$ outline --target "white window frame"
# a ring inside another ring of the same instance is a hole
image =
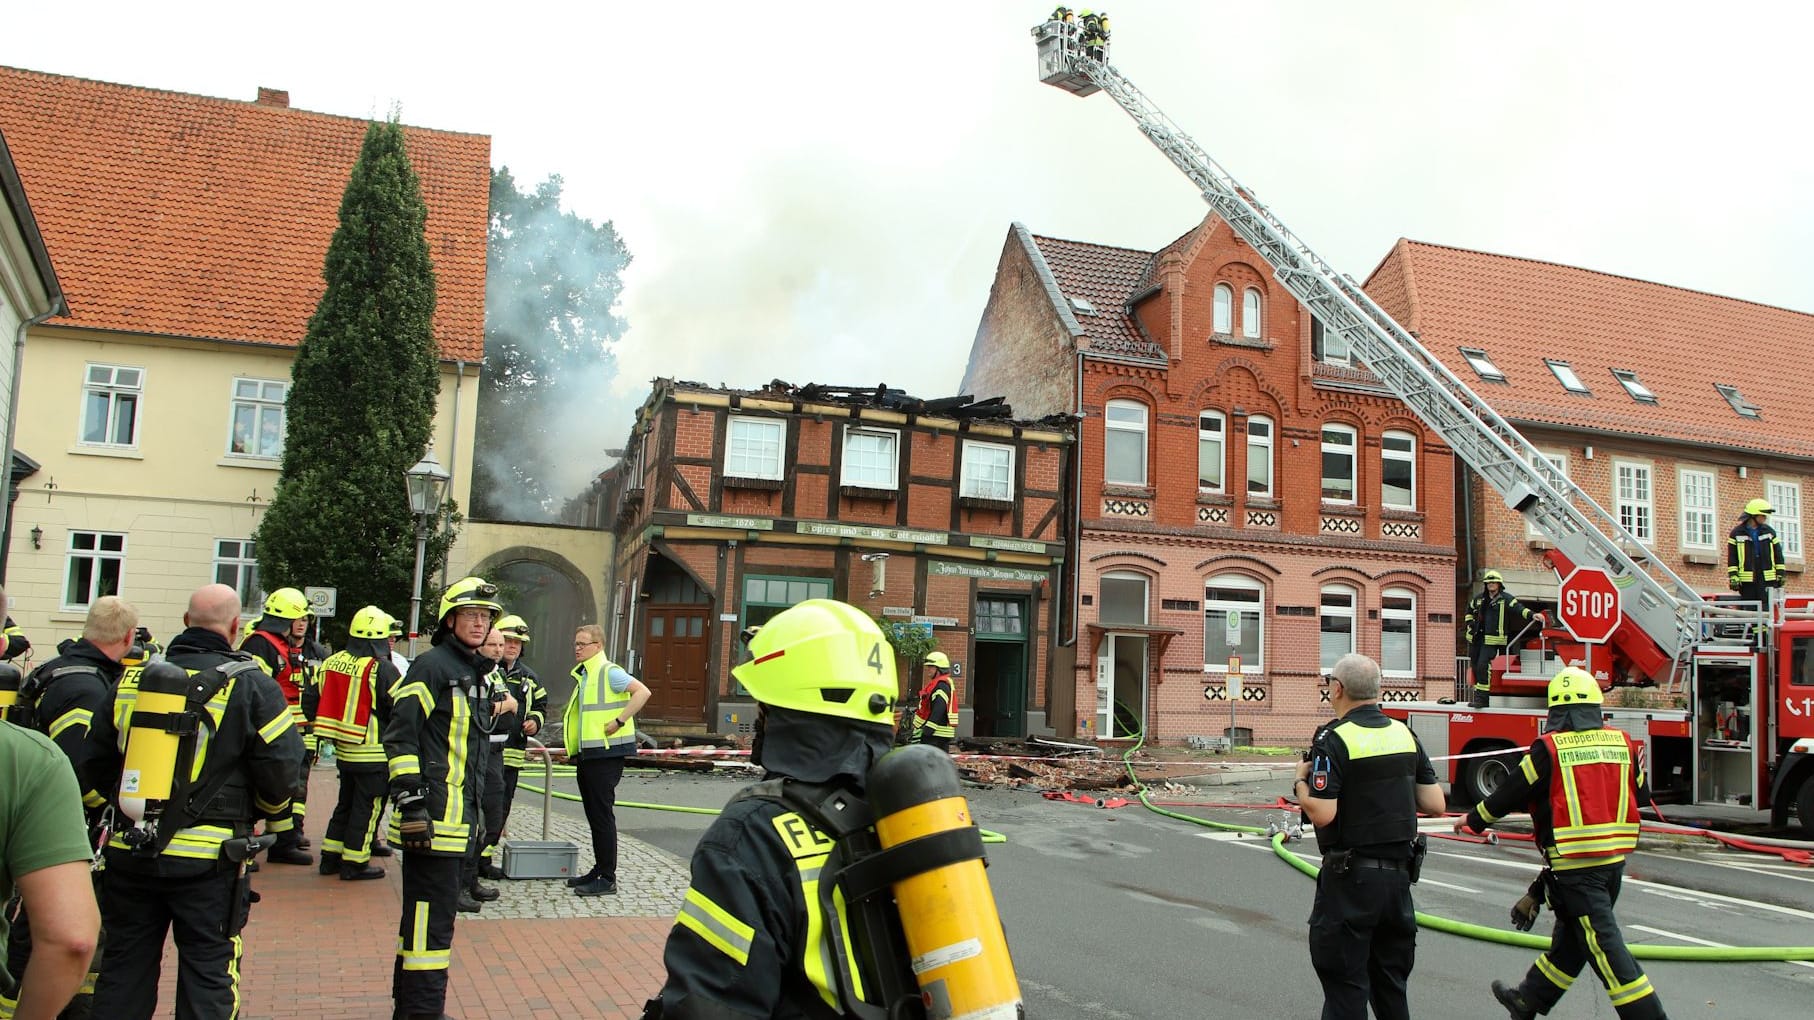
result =
[[[1242,336],[1249,339],[1259,339],[1262,335],[1262,318],[1263,298],[1258,288],[1246,288],[1243,293],[1242,316]]]
[[[68,532],[65,561],[61,587],[61,609],[66,612],[85,612],[97,597],[107,595],[121,595],[124,587],[124,566],[126,558],[128,537],[125,533],[74,529]],[[78,560],[94,560],[83,602],[70,601],[73,574]],[[102,591],[102,563],[116,563],[114,587],[112,591]],[[93,537],[93,548],[78,548],[78,539],[83,536]],[[119,546],[117,550],[103,549],[104,540],[117,537]]]
[[[226,447],[226,456],[259,460],[276,460],[281,458],[287,431],[287,405],[288,381],[236,376],[231,382]],[[252,419],[251,449],[235,450],[235,432],[242,407],[250,411]],[[275,413],[277,424],[277,445],[274,451],[268,453],[256,450],[258,437],[262,436],[266,415]],[[242,384],[249,384],[253,390],[253,396],[241,395]],[[268,387],[276,387],[278,395],[275,399],[268,396]]]
[[[1773,513],[1770,519],[1783,543],[1785,559],[1803,559],[1801,500],[1801,486],[1799,482],[1783,480],[1766,480],[1765,497],[1773,506]]]
[[[1219,336],[1232,336],[1234,325],[1233,288],[1225,283],[1217,283],[1214,288],[1212,303],[1212,334]]]
[[[1014,499],[1015,447],[1009,445],[964,440],[962,453],[960,495],[966,497],[1008,501]],[[995,465],[984,464],[972,458],[973,451],[979,454],[986,452],[1000,452],[1005,454],[1005,476],[998,481],[995,477]],[[980,477],[972,471],[974,466],[987,470],[988,477]]]
[[[724,476],[777,480],[782,479],[787,426],[784,420],[733,415],[728,420],[726,434]],[[756,443],[746,437],[744,450],[738,451],[738,434],[740,426],[748,429],[775,433],[772,465],[748,464],[753,458],[751,448]],[[740,457],[746,461],[741,467],[735,466]]]
[[[1415,510],[1417,505],[1417,462],[1418,438],[1414,433],[1403,430],[1387,430],[1382,434],[1381,447],[1381,477],[1380,486],[1382,507],[1403,510]],[[1403,462],[1410,473],[1408,502],[1396,503],[1387,496],[1385,461]],[[1391,447],[1394,440],[1402,440],[1409,443],[1409,450],[1396,450]]]
[[[876,428],[865,426],[849,426],[844,429],[843,450],[840,466],[841,485],[880,490],[893,490],[899,487],[900,435],[898,430]],[[886,466],[886,478],[872,478],[863,473],[868,469],[858,464],[853,474],[853,441],[886,443],[887,452],[885,461],[878,461],[875,467]]]
[[[1568,477],[1569,473],[1568,464],[1568,454],[1539,451],[1541,456],[1548,460],[1564,477]],[[1526,531],[1528,537],[1542,537],[1543,533],[1527,519],[1526,524]]]
[[[1658,399],[1654,393],[1640,381],[1634,370],[1614,368],[1609,371],[1635,401],[1643,403],[1654,404],[1658,403]]]
[[[1270,417],[1263,415],[1250,415],[1246,425],[1246,477],[1245,482],[1248,497],[1272,498],[1276,488],[1276,474],[1273,459],[1276,425]],[[1252,482],[1253,467],[1257,455],[1266,466],[1266,486],[1262,489],[1254,489]],[[1265,435],[1256,437],[1253,428],[1256,423],[1264,426]]]
[[[214,582],[230,584],[240,594],[242,605],[251,606],[261,603],[264,594],[257,580],[257,564],[254,539],[248,538],[217,539],[215,541],[212,565]],[[222,579],[222,568],[232,571],[233,580],[229,582]],[[233,555],[225,555],[222,547],[230,542],[235,547]]]
[[[1227,419],[1222,411],[1211,409],[1205,409],[1199,412],[1198,447],[1198,491],[1202,493],[1225,493],[1227,485]],[[1220,484],[1204,485],[1203,474],[1204,450],[1207,443],[1215,443],[1215,454],[1216,474]],[[1204,428],[1205,421],[1212,421],[1216,424],[1213,430]]]
[[[1323,364],[1334,364],[1352,367],[1354,362],[1351,345],[1345,335],[1323,323],[1320,319],[1312,317],[1312,351],[1313,359]],[[1340,348],[1340,355],[1332,353],[1332,345]]]
[[[1358,430],[1353,426],[1337,422],[1322,424],[1320,433],[1319,490],[1322,503],[1345,505],[1352,505],[1356,502],[1358,480],[1357,476],[1359,436]],[[1348,497],[1329,495],[1327,485],[1321,484],[1329,479],[1322,462],[1332,455],[1346,456],[1348,465]],[[1331,433],[1345,435],[1348,440],[1346,444],[1331,441]]]
[[[1470,367],[1482,380],[1504,382],[1508,379],[1491,359],[1490,355],[1483,348],[1462,347],[1458,349]]]
[[[1643,544],[1653,544],[1655,533],[1654,500],[1654,472],[1650,463],[1615,459],[1612,472],[1613,482],[1614,512],[1620,524]],[[1640,479],[1642,492],[1638,492]]]
[[[1254,579],[1238,574],[1225,574],[1206,579],[1204,604],[1205,632],[1205,658],[1208,659],[1210,613],[1220,611],[1225,614],[1231,610],[1237,610],[1244,614],[1252,613],[1258,631],[1255,642],[1257,653],[1254,661],[1242,660],[1241,671],[1242,676],[1264,673],[1266,642],[1266,587]],[[1212,598],[1211,593],[1216,588],[1248,590],[1258,592],[1258,601],[1237,601]],[[1227,675],[1227,657],[1218,662],[1205,661],[1204,672]],[[1243,616],[1243,626],[1247,626]]]
[[[1683,549],[1716,549],[1720,538],[1717,525],[1717,473],[1711,469],[1680,467],[1678,471],[1680,518],[1680,544]],[[1703,535],[1705,540],[1696,540]]]
[[[1384,589],[1381,594],[1381,672],[1383,677],[1414,678],[1418,675],[1417,593],[1409,588],[1393,587]],[[1390,621],[1404,621],[1409,637],[1408,668],[1398,669],[1390,668],[1386,660],[1385,643],[1386,624]],[[1410,605],[1409,609],[1387,607],[1387,600],[1395,598],[1409,599]]]
[[[1150,408],[1141,401],[1123,398],[1108,401],[1104,408],[1104,425],[1105,431],[1103,469],[1105,484],[1146,487],[1148,477]],[[1112,470],[1112,460],[1107,431],[1137,433],[1140,441],[1140,453],[1137,459],[1137,478],[1115,476]],[[1115,421],[1111,413],[1113,409],[1138,409],[1140,416],[1139,424]]]
[[[138,448],[144,408],[144,384],[146,371],[143,367],[87,362],[84,367],[82,396],[78,427],[78,445],[119,449],[134,449]],[[105,397],[107,405],[107,421],[103,424],[102,440],[88,440],[90,400],[93,396]],[[121,442],[111,439],[118,427],[118,412],[122,401],[129,399],[133,408],[131,434],[127,441]],[[119,380],[121,372],[134,373],[135,382],[122,384]],[[105,381],[96,378],[97,369],[107,373]]]
[[[1328,584],[1320,588],[1318,610],[1319,632],[1319,668],[1326,673],[1341,655],[1355,652],[1358,612],[1359,590],[1352,584]],[[1331,657],[1323,646],[1323,636],[1329,633],[1325,628],[1325,620],[1346,619],[1347,647]],[[1330,605],[1331,596],[1346,599],[1346,605]]]

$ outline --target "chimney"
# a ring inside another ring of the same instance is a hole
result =
[[[255,104],[279,108],[289,108],[289,94],[287,90],[276,89],[260,86],[257,90]]]

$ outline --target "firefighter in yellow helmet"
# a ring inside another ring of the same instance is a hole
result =
[[[481,775],[477,768],[484,760],[486,740],[474,717],[496,713],[485,681],[493,666],[478,653],[502,608],[495,585],[471,575],[454,582],[442,596],[430,649],[416,658],[392,695],[394,702],[382,736],[388,763],[389,785],[395,808],[390,825],[390,841],[403,848],[402,909],[393,990],[396,1018],[438,1020],[443,1016],[462,864],[477,837]]]
[[[1648,978],[1625,944],[1614,911],[1620,891],[1625,856],[1636,848],[1640,830],[1639,805],[1651,801],[1638,750],[1627,733],[1604,724],[1600,684],[1585,670],[1571,666],[1560,670],[1548,684],[1548,725],[1504,782],[1488,797],[1455,823],[1456,830],[1479,833],[1514,810],[1528,811],[1548,866],[1513,912],[1514,924],[1527,931],[1535,922],[1539,903],[1547,902],[1556,916],[1550,949],[1538,957],[1518,986],[1492,981],[1491,992],[1511,1017],[1523,1020],[1551,1012],[1582,970],[1591,962],[1620,1020],[1660,1020],[1666,1013]]]
[[[765,778],[734,796],[697,845],[691,863],[691,882],[665,948],[666,982],[645,1008],[644,1020],[702,1020],[734,1017],[783,1018],[898,1014],[875,1004],[901,1005],[903,981],[912,1000],[920,997],[909,964],[917,924],[906,931],[905,946],[879,938],[872,899],[856,895],[838,878],[865,834],[879,839],[895,811],[884,811],[882,785],[899,795],[903,786],[890,764],[901,761],[923,777],[947,774],[953,802],[963,804],[948,757],[913,746],[891,753],[894,706],[899,694],[893,651],[877,623],[856,607],[823,598],[798,603],[770,620],[748,639],[749,660],[731,671],[759,704],[752,753]],[[1012,1015],[1019,996],[976,844],[974,856],[950,868],[973,867],[977,885],[944,885],[944,920],[978,924],[975,962],[985,962],[1003,1013],[966,1008],[962,1015]],[[969,945],[971,933],[945,930],[934,941]],[[926,969],[934,980],[948,976],[934,963]],[[909,898],[903,894],[899,916],[909,912]]]
[[[927,678],[920,690],[912,721],[910,742],[929,744],[948,751],[955,734],[954,716],[952,708],[953,694],[950,660],[944,652],[934,651],[926,655],[922,663],[928,670]]]
[[[299,589],[285,586],[270,593],[263,605],[263,611],[239,646],[241,651],[251,654],[275,680],[291,710],[292,722],[303,736],[305,748],[304,776],[311,770],[318,746],[305,710],[303,695],[312,682],[302,644],[311,616],[309,601]],[[294,800],[289,815],[272,820],[268,828],[278,839],[267,855],[272,862],[301,865],[314,864],[303,830],[306,811],[306,790]]]
[[[402,677],[390,659],[390,631],[393,618],[376,606],[367,605],[355,613],[349,625],[347,647],[327,657],[320,671],[320,706],[315,722],[318,738],[332,742],[339,779],[339,796],[322,838],[320,874],[337,876],[345,882],[381,878],[385,871],[370,864],[387,790],[387,760],[382,739],[383,721],[389,717],[392,704],[390,690]]]
[[[503,797],[500,816],[494,823],[488,819],[484,862],[481,866],[481,877],[496,879],[506,877],[493,861],[497,844],[508,818],[521,770],[527,762],[528,739],[539,735],[545,722],[547,692],[523,657],[524,646],[532,640],[528,625],[521,615],[511,614],[499,619],[496,629],[503,639],[503,657],[497,668],[508,693],[518,704],[518,710],[499,717],[498,731],[508,735],[503,745]]]
[[[1490,701],[1490,669],[1493,658],[1517,651],[1510,644],[1533,618],[1533,611],[1504,589],[1503,578],[1499,571],[1489,569],[1482,574],[1483,590],[1470,601],[1464,621],[1473,681],[1470,707],[1487,708]]]
[[[1768,520],[1774,508],[1767,500],[1759,498],[1747,502],[1737,522],[1729,532],[1727,547],[1727,570],[1729,587],[1744,601],[1757,602],[1761,607],[1768,608],[1771,589],[1781,589],[1784,581],[1784,554],[1781,538]]]

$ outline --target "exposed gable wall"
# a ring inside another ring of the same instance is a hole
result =
[[[1004,396],[1018,417],[1030,419],[1075,410],[1076,360],[1073,340],[1053,307],[1053,292],[1040,273],[1023,228],[1017,226],[1009,231],[970,355],[960,391],[982,398]]]

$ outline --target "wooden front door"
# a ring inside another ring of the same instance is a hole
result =
[[[645,666],[641,680],[651,689],[651,698],[643,713],[651,719],[672,722],[703,722],[705,717],[705,693],[707,664],[709,604],[652,605],[647,608],[645,620]]]

